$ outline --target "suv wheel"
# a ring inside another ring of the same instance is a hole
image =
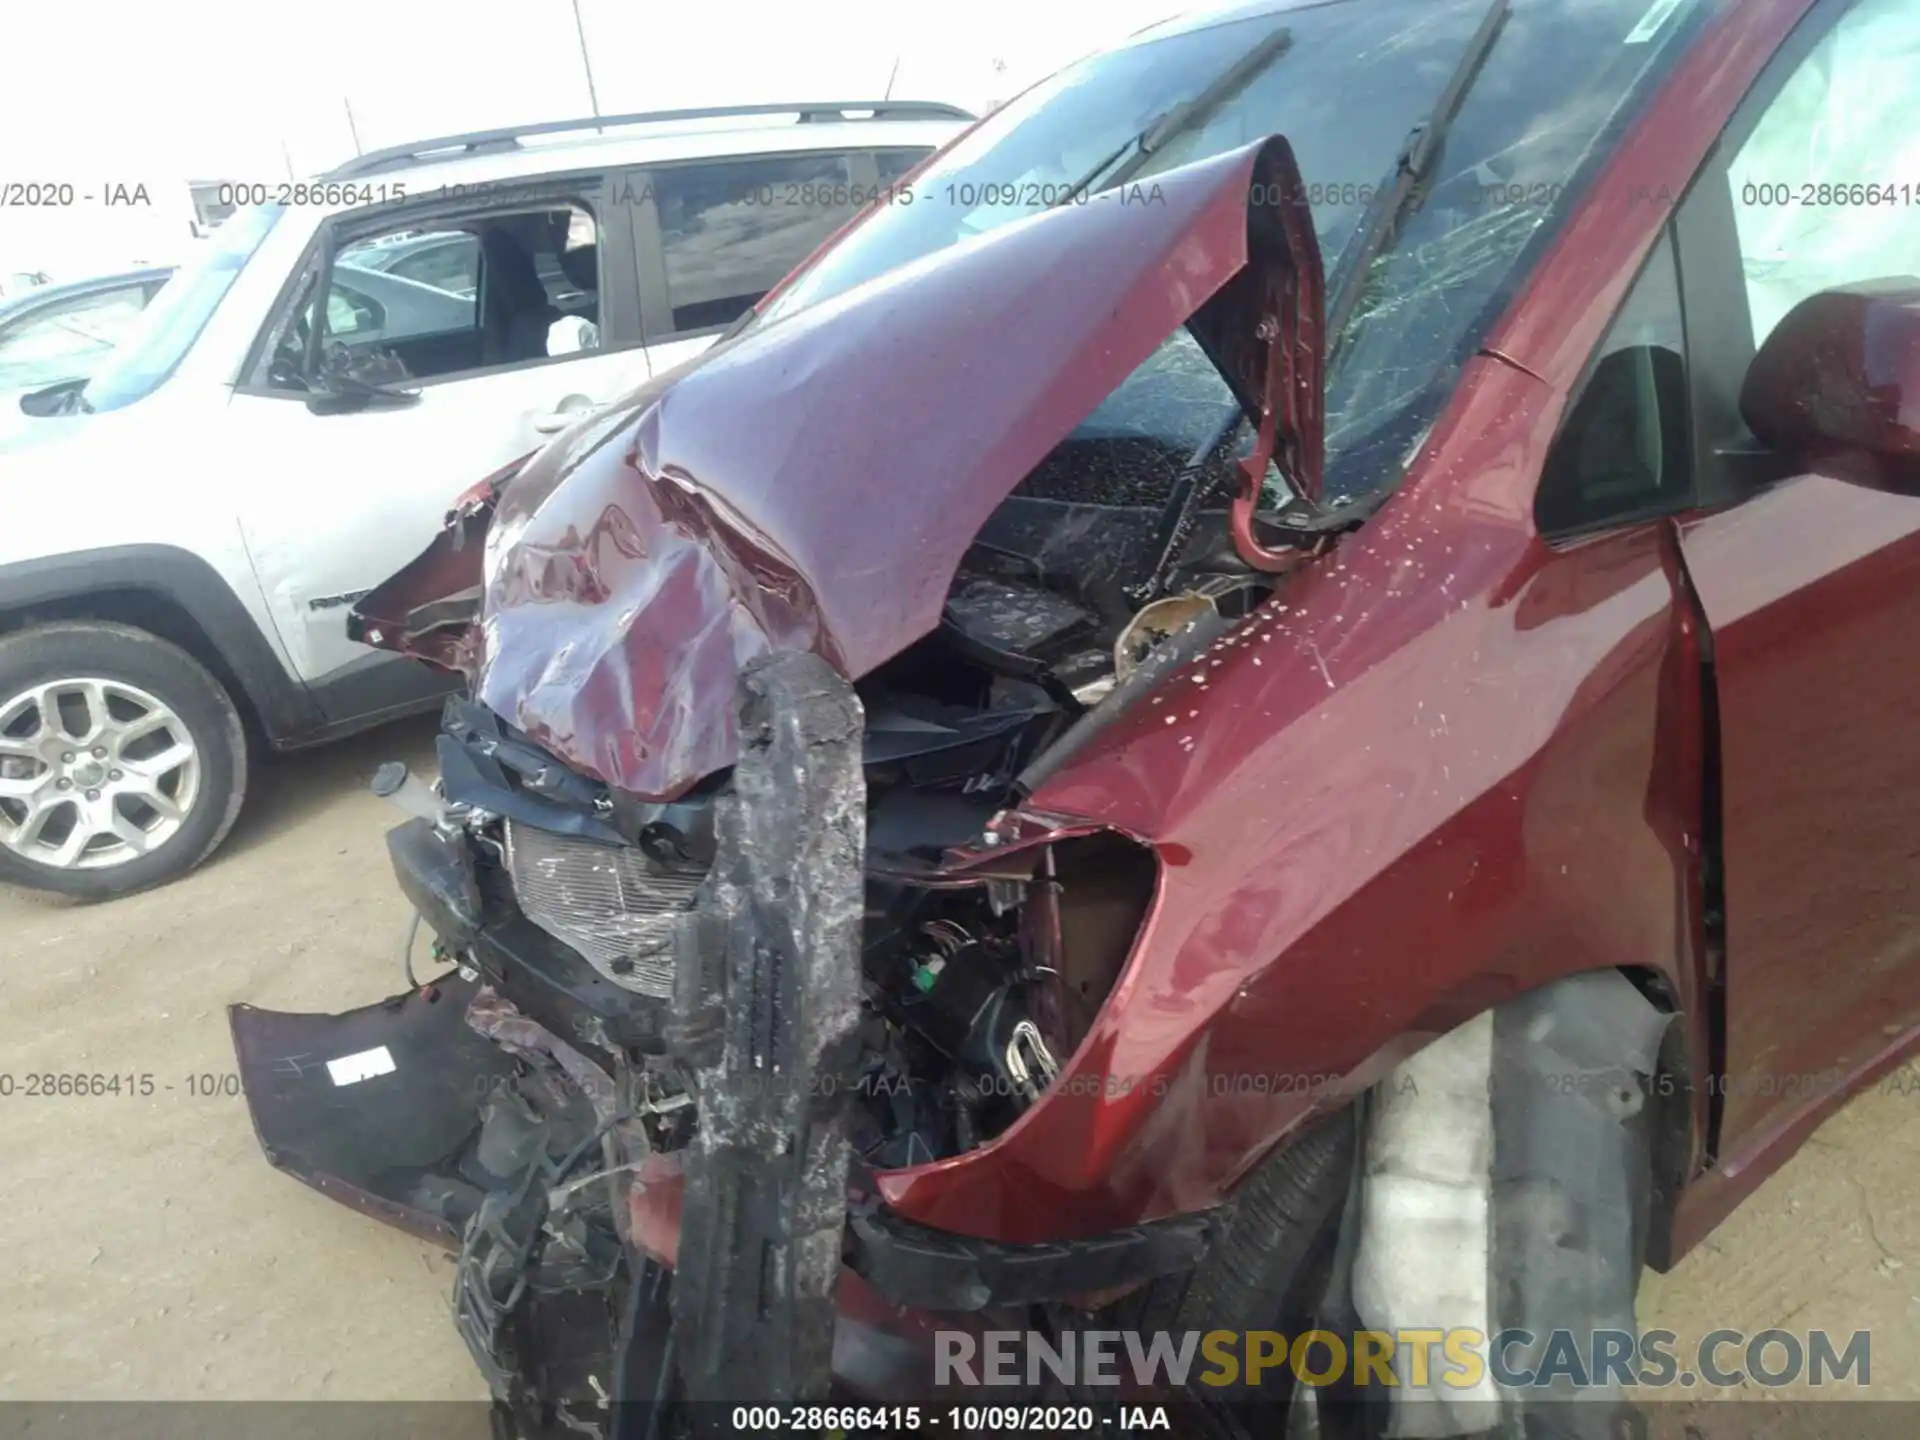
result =
[[[0,638],[0,879],[85,899],[107,899],[168,880],[202,862],[227,834],[238,814],[246,787],[247,753],[244,727],[229,695],[207,669],[179,647],[133,627],[99,622],[61,622]]]

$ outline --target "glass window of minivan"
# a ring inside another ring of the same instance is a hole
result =
[[[242,269],[286,209],[281,204],[245,206],[222,224],[201,252],[175,272],[132,329],[81,391],[82,408],[92,411],[112,410],[139,400],[163,383],[190,349]]]
[[[909,201],[878,205],[834,246],[788,282],[752,323],[769,323],[901,265],[1052,205],[1177,106],[1196,97],[1280,28],[1288,33],[1240,84],[1163,141],[1132,177],[1144,183],[1160,172],[1279,133],[1289,137],[1299,161],[1330,273],[1413,127],[1431,111],[1489,9],[1490,0],[1325,0],[1288,9],[1267,4],[1175,23],[1071,67],[996,111],[915,177]],[[1651,10],[1643,0],[1513,0],[1510,12],[1467,91],[1422,204],[1370,268],[1368,287],[1329,376],[1327,499],[1352,500],[1397,482],[1400,463],[1524,269],[1520,261],[1569,207],[1579,179],[1705,18],[1729,0],[1685,0]],[[1123,386],[1092,420],[1113,429],[1128,392],[1165,396],[1161,387]],[[1170,345],[1143,366],[1184,362],[1184,347]]]

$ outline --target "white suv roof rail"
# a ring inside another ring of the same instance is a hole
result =
[[[679,109],[582,118],[472,132],[407,143],[370,152],[338,166],[321,177],[328,180],[341,180],[463,154],[520,148],[522,138],[588,130],[602,130],[691,120],[793,114],[799,123],[894,119],[950,119],[972,121],[978,117],[960,107],[938,102],[881,100],[825,103],[771,103]]]

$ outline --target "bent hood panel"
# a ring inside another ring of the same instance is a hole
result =
[[[488,535],[483,643],[474,688],[480,700],[570,763],[640,797],[670,798],[737,757],[731,710],[740,667],[766,649],[812,648],[855,679],[934,629],[961,557],[979,528],[1024,476],[1175,329],[1215,296],[1282,293],[1295,261],[1283,248],[1260,257],[1261,283],[1220,294],[1249,261],[1249,198],[1299,194],[1288,146],[1276,138],[1080,203],[1049,210],[930,256],[792,318],[719,346],[543,451],[504,491]],[[1209,314],[1208,331],[1237,330],[1248,344],[1210,347],[1227,369],[1266,362],[1252,338],[1261,316]],[[1242,398],[1262,392],[1266,375],[1227,374]]]

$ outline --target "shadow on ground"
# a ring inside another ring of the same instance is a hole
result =
[[[387,724],[329,745],[287,754],[270,754],[255,763],[246,803],[230,835],[209,865],[293,832],[350,791],[366,789],[381,763],[401,759],[418,773],[434,774],[434,740],[438,725],[438,712]]]

